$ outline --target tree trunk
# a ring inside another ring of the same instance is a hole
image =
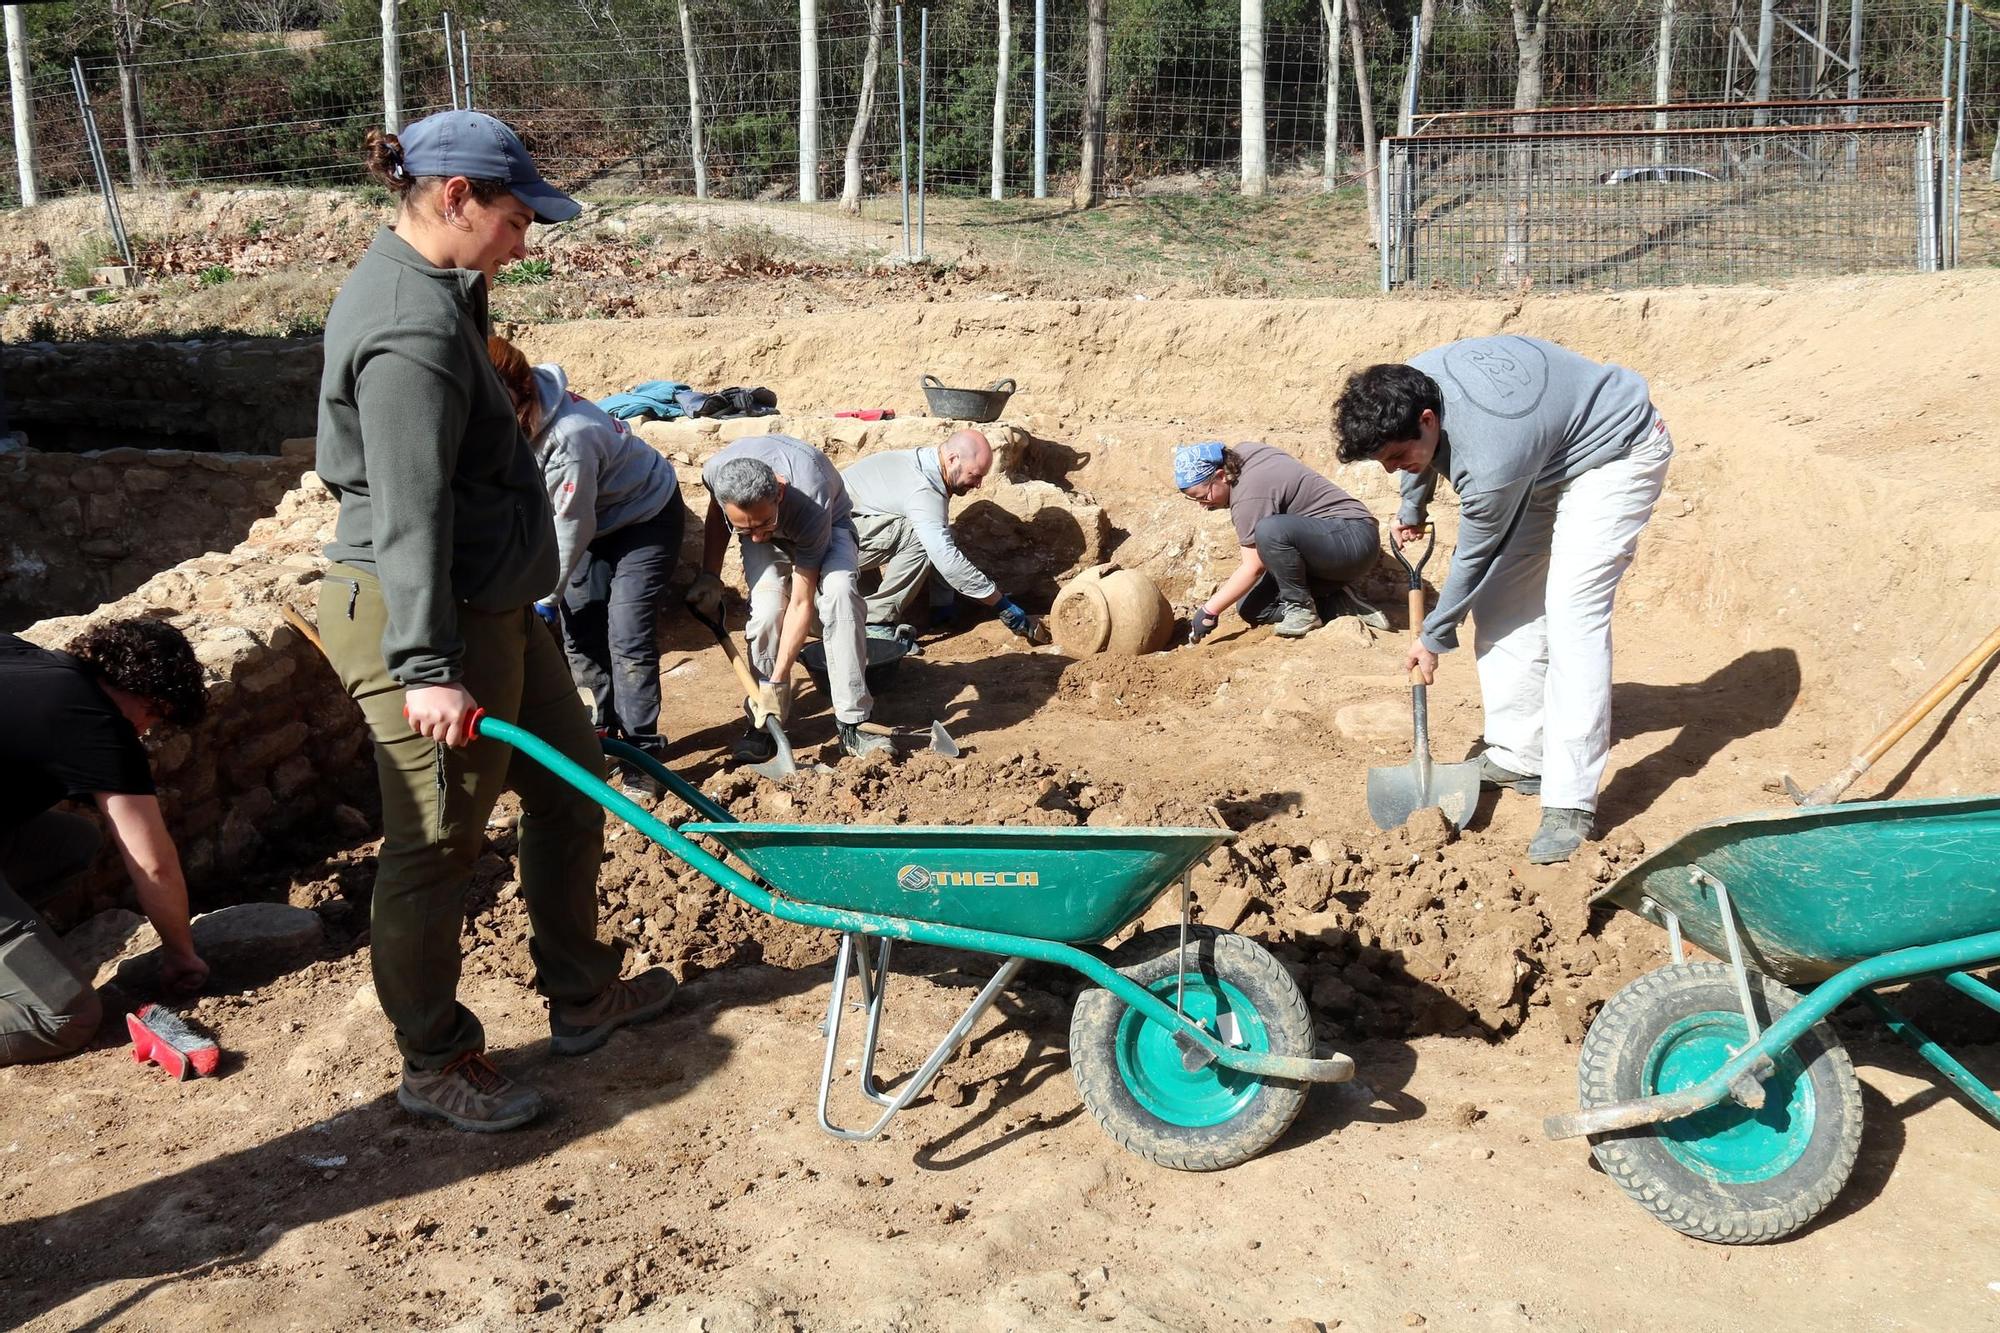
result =
[[[1371,84],[1367,67],[1363,13],[1359,0],[1353,0],[1348,25],[1351,56],[1362,129],[1363,174],[1371,240],[1379,247],[1383,239],[1381,235],[1379,157]]]
[[[1753,99],[1758,102],[1768,102],[1772,97],[1774,40],[1776,27],[1775,8],[1776,0],[1761,0],[1759,29],[1756,52],[1757,63]],[[1767,125],[1771,119],[1768,109],[1760,109],[1753,113],[1753,124],[1759,126]]]
[[[997,8],[998,28],[996,47],[996,83],[994,99],[990,160],[990,198],[1000,200],[1004,195],[1006,123],[1011,54],[1011,27],[1010,0],[998,0]]]
[[[1427,57],[1435,34],[1436,0],[1421,0],[1419,15],[1420,19],[1420,53]]]
[[[1095,207],[1103,199],[1104,152],[1108,63],[1108,0],[1086,0],[1088,31],[1081,162],[1074,198],[1077,208]]]
[[[1509,0],[1517,52],[1517,72],[1514,105],[1516,110],[1534,110],[1542,101],[1548,17],[1556,0]],[[1510,285],[1527,279],[1530,240],[1528,212],[1534,166],[1533,147],[1525,143],[1508,147],[1508,201],[1506,212],[1505,238],[1500,267],[1502,280]],[[1533,117],[1519,116],[1511,121],[1515,133],[1529,133],[1534,129]]]
[[[21,206],[31,207],[38,203],[38,185],[30,77],[30,54],[24,19],[19,5],[6,5],[4,18],[14,131],[14,140]]]
[[[1338,139],[1339,133],[1339,104],[1341,85],[1341,72],[1344,56],[1342,33],[1344,0],[1319,0],[1326,34],[1326,100],[1324,118],[1324,156],[1322,190],[1330,193],[1337,188],[1340,171]]]
[[[1266,151],[1265,77],[1263,19],[1263,0],[1239,0],[1239,106],[1241,118],[1241,194],[1247,197],[1262,197],[1268,190],[1268,171]]]
[[[680,0],[678,8],[683,47],[688,99],[691,151],[696,197],[703,200],[708,197],[707,169],[704,138],[703,113],[697,48],[688,0]]]
[[[399,133],[402,126],[401,110],[400,43],[398,0],[381,0],[383,126],[390,133]]]
[[[865,53],[855,121],[847,143],[843,189],[840,202],[843,209],[850,213],[859,213],[862,183],[861,154],[874,103],[886,6],[885,0],[870,0],[868,40]]]
[[[121,108],[124,125],[130,180],[135,187],[141,184],[144,176],[144,159],[141,141],[144,131],[137,59],[139,42],[137,29],[130,11],[130,0],[113,0],[112,11],[115,49]]]
[[[798,199],[803,203],[818,203],[819,145],[819,66],[817,46],[817,0],[800,0],[800,98]]]
[[[1676,16],[1676,0],[1661,0],[1660,18],[1657,42],[1654,99],[1656,105],[1664,105],[1672,100],[1673,45]],[[1666,140],[1662,137],[1654,139],[1653,159],[1657,163],[1665,161]],[[1654,127],[1658,132],[1668,129],[1669,116],[1663,112],[1657,112],[1654,118]]]

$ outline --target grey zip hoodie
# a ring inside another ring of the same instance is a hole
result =
[[[568,389],[565,372],[557,365],[533,366],[542,423],[530,445],[542,469],[546,490],[552,505],[559,552],[559,571],[555,588],[542,601],[553,603],[568,585],[586,549],[595,538],[658,515],[677,494],[677,477],[668,461],[635,437],[624,423]]]
[[[458,606],[489,613],[528,606],[555,586],[557,550],[549,503],[537,464],[522,440],[511,399],[490,363],[485,345],[490,325],[485,278],[477,272],[436,268],[387,227],[377,235],[341,289],[328,314],[318,418],[316,470],[341,505],[329,558],[376,575],[388,613],[382,648],[392,678],[407,686],[451,683],[462,676]]]

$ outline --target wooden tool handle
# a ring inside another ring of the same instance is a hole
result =
[[[759,687],[750,669],[733,637],[725,631],[716,635],[748,698],[756,698],[759,694]]]
[[[1409,620],[1413,637],[1420,635],[1425,615],[1425,595],[1421,586],[1412,586],[1408,591]],[[1413,684],[1425,684],[1423,677],[1418,668],[1412,667],[1409,680]]]
[[[1868,766],[1876,762],[1949,694],[1979,669],[1982,664],[2000,650],[2000,626],[1996,628],[1988,637],[1940,680],[1904,714],[1864,749],[1860,757]]]
[[[286,624],[303,637],[324,655],[325,648],[315,628],[292,606],[286,604],[281,607],[281,615]]]

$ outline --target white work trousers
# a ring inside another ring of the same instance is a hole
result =
[[[1657,419],[1651,432],[1630,454],[1535,494],[1520,525],[1470,607],[1488,750],[1496,764],[1516,772],[1542,775],[1542,806],[1594,811],[1611,741],[1612,615],[1617,587],[1633,558],[1639,536],[1661,493],[1673,449],[1665,423]]]
[[[836,523],[821,570],[815,601],[815,627],[824,643],[834,715],[841,722],[858,723],[869,719],[873,702],[865,682],[866,653],[864,603],[858,584],[858,551],[854,528]],[[783,552],[771,543],[741,541],[740,548],[750,595],[749,621],[746,630],[752,663],[767,680],[777,655],[793,566]]]

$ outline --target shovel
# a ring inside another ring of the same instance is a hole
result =
[[[1432,761],[1428,731],[1427,688],[1420,674],[1412,670],[1414,741],[1412,762],[1404,766],[1370,768],[1366,791],[1370,815],[1378,827],[1386,830],[1400,827],[1418,810],[1435,806],[1453,828],[1462,828],[1475,809],[1479,795],[1480,765],[1476,760],[1438,765]],[[1407,574],[1411,632],[1420,632],[1426,610],[1421,571],[1435,548],[1435,528],[1419,561],[1413,567],[1392,539],[1392,552]]]
[[[766,715],[764,728],[774,742],[776,753],[772,760],[748,766],[750,772],[776,780],[803,771],[824,771],[824,765],[812,764],[803,769],[795,761],[792,748],[779,720],[775,715]],[[723,648],[747,697],[755,697],[759,692],[757,684],[739,648],[721,623],[708,617],[690,605],[689,612],[709,628]]]

